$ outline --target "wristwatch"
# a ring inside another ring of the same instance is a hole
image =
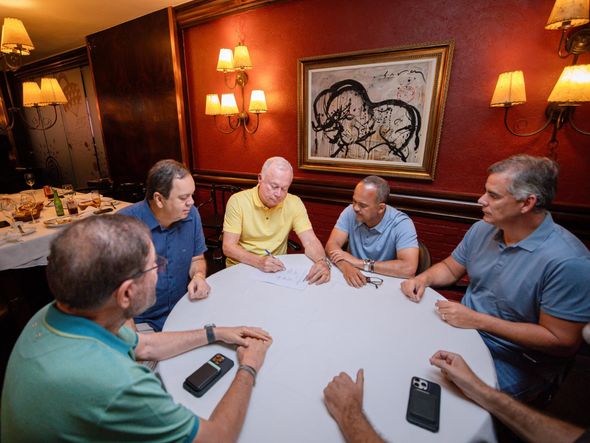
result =
[[[211,323],[204,326],[206,332],[207,340],[208,344],[213,344],[216,340],[214,329],[216,326],[215,324]]]

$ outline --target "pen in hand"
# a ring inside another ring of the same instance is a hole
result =
[[[264,250],[266,254],[267,255],[273,258],[276,258],[273,255],[268,249],[264,249]]]

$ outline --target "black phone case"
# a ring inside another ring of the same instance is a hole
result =
[[[413,377],[411,383],[406,417],[407,421],[418,426],[433,432],[438,432],[439,428],[440,414],[440,407],[441,389],[439,384],[417,377]],[[428,383],[427,389],[420,389],[413,384],[415,380]]]
[[[183,388],[189,392],[197,397],[201,397],[225,374],[234,366],[234,362],[230,359],[222,354],[217,354],[209,359],[219,366],[221,370],[211,381],[200,390],[193,386],[188,379],[190,375],[185,380],[183,384]],[[215,362],[217,356],[220,356],[224,359],[218,363]]]

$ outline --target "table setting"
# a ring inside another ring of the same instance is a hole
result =
[[[58,188],[46,187],[39,189],[35,189],[27,182],[31,188],[16,194],[0,194],[0,270],[24,268],[46,264],[51,241],[59,232],[63,228],[85,217],[117,212],[121,208],[130,204],[102,196],[97,190],[90,193],[77,193],[71,184],[65,184]]]

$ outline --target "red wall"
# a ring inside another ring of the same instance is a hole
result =
[[[488,108],[499,72],[522,69],[525,75],[528,103],[512,110],[511,121],[518,122],[520,131],[532,131],[542,125],[547,98],[563,67],[571,63],[571,58],[562,61],[556,54],[560,33],[543,29],[555,0],[365,0],[292,0],[227,17],[188,29],[185,33],[185,55],[193,141],[194,170],[257,173],[265,158],[281,154],[293,163],[296,177],[312,181],[333,182],[352,185],[359,180],[359,176],[308,172],[297,170],[297,60],[301,58],[370,49],[454,40],[455,48],[434,182],[395,179],[390,181],[393,190],[463,194],[476,198],[483,188],[488,165],[512,154],[524,152],[536,155],[550,155],[549,128],[536,136],[521,138],[510,135],[503,126],[503,110]],[[204,115],[205,94],[228,92],[222,75],[215,70],[219,47],[232,48],[241,40],[249,47],[254,67],[249,73],[250,81],[246,88],[247,100],[251,89],[265,89],[269,112],[262,116],[260,128],[256,134],[243,137],[241,131],[225,136],[213,128],[213,118]],[[558,133],[559,144],[555,152],[562,169],[556,203],[590,208],[590,139],[566,127]],[[419,236],[429,246],[435,263],[449,254],[468,228],[468,224],[413,216]],[[305,202],[319,239],[325,242],[343,205]],[[590,104],[577,110],[576,122],[586,130],[590,130]],[[590,63],[590,54],[583,54],[578,63]]]
[[[549,154],[550,129],[528,139],[511,136],[503,126],[503,110],[488,108],[498,73],[522,68],[526,78],[528,103],[514,109],[512,118],[521,119],[521,131],[529,131],[542,125],[547,97],[564,66],[571,63],[571,58],[562,61],[556,54],[560,33],[543,29],[555,0],[396,0],[343,1],[339,0],[295,0],[283,2],[188,29],[184,35],[195,169],[235,172],[257,172],[264,159],[273,155],[282,155],[297,165],[297,59],[306,57],[454,39],[455,49],[435,179],[432,183],[398,179],[391,182],[394,189],[460,193],[476,196],[484,186],[487,165],[514,153]],[[214,129],[212,118],[204,115],[204,99],[207,92],[227,92],[222,75],[215,70],[219,47],[234,47],[240,39],[248,45],[254,66],[246,94],[253,88],[264,88],[270,112],[263,116],[258,134],[242,137],[241,131],[225,136]],[[590,181],[586,178],[590,169],[590,138],[577,134],[567,126],[558,135],[557,158],[562,167],[557,203],[587,205],[590,201]],[[295,177],[352,183],[359,177],[297,171]],[[578,113],[576,120],[580,126],[590,129],[590,105],[585,105]],[[580,57],[579,63],[590,63],[590,54]]]

